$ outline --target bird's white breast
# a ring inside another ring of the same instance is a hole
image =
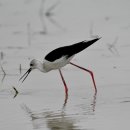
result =
[[[56,60],[52,62],[45,60],[43,62],[43,66],[46,71],[47,72],[51,70],[60,69],[60,68],[65,66],[65,65],[69,63],[69,62],[73,57],[75,55],[71,56],[70,58],[66,58],[66,56],[61,57],[61,58]]]

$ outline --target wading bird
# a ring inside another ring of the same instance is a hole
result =
[[[70,64],[83,70],[88,72],[89,73],[90,73],[94,86],[95,92],[97,92],[96,84],[95,83],[94,76],[92,71],[79,66],[69,61],[71,61],[71,60],[75,55],[76,54],[80,52],[94,43],[100,39],[101,38],[95,38],[95,39],[88,41],[82,41],[72,45],[60,47],[52,51],[46,55],[43,62],[37,61],[39,60],[33,59],[30,63],[30,67],[27,71],[19,80],[22,80],[23,83],[24,81],[32,70],[36,69],[40,70],[40,71],[45,73],[50,71],[53,70],[59,70],[60,75],[64,85],[66,95],[67,93],[68,95],[68,88],[65,81],[61,71],[61,68],[68,64]]]

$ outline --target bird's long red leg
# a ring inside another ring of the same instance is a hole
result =
[[[93,83],[94,85],[95,93],[97,93],[97,89],[95,81],[93,72],[90,70],[84,68],[75,64],[70,62],[70,64],[81,69],[86,71],[89,72],[92,78]]]
[[[67,96],[68,94],[68,88],[65,81],[61,71],[59,68],[59,72],[64,85],[65,89],[65,92]]]

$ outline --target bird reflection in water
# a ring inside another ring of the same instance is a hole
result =
[[[49,128],[51,130],[76,130],[74,129],[78,130],[80,128],[77,128],[76,123],[77,121],[75,117],[77,116],[73,116],[66,113],[67,112],[65,108],[66,108],[68,99],[68,95],[66,95],[64,101],[63,105],[61,110],[58,110],[54,112],[54,111],[45,110],[38,112],[35,111],[35,112],[30,109],[30,108],[26,106],[28,105],[22,104],[21,106],[26,113],[28,114],[31,119],[32,123],[34,129],[37,129],[45,127]],[[94,113],[95,109],[96,99],[96,94],[94,94],[93,99],[93,101],[89,104],[89,108],[91,108]]]

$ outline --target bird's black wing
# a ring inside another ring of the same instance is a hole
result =
[[[84,40],[86,41],[79,42],[75,44],[68,46],[61,47],[56,49],[52,51],[48,54],[45,56],[45,59],[51,62],[52,62],[64,56],[66,56],[66,58],[68,58],[75,54],[76,54],[81,51],[88,47],[101,38],[97,38],[89,41]]]
[[[45,59],[51,62],[55,61],[55,60],[59,59],[64,56],[69,57],[70,51],[71,51],[70,46],[63,46],[65,47],[60,47],[52,51],[45,56]]]

